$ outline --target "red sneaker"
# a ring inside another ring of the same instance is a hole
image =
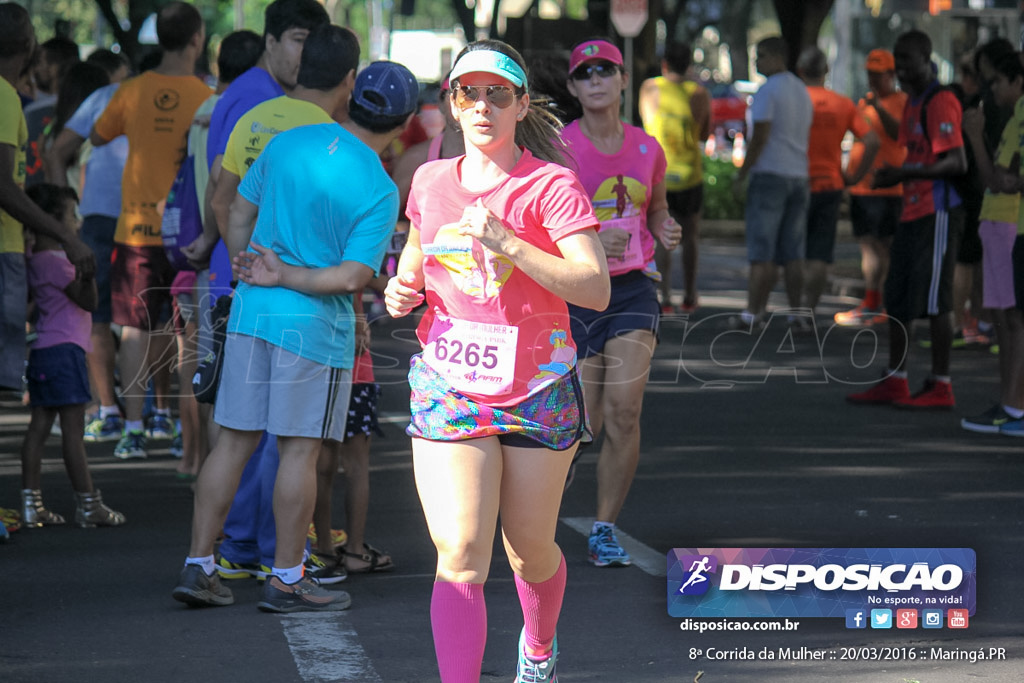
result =
[[[846,395],[847,401],[856,404],[868,404],[883,405],[892,404],[910,399],[909,385],[907,379],[889,375],[881,381],[865,391]]]
[[[895,406],[902,409],[914,409],[918,410],[933,409],[952,409],[956,404],[950,383],[932,380],[927,380],[922,389],[908,398],[894,402]]]
[[[880,325],[888,321],[888,317],[883,309],[876,310],[867,308],[863,302],[851,310],[839,312],[834,315],[834,321],[839,325],[845,327],[868,327],[876,325]]]

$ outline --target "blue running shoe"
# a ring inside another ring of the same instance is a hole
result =
[[[97,417],[86,424],[83,440],[87,442],[97,442],[116,441],[121,438],[124,430],[124,421],[120,415],[109,415],[105,418]]]
[[[632,564],[630,555],[622,548],[617,539],[613,527],[606,525],[600,525],[590,536],[588,541],[589,553],[589,561],[597,567],[618,566],[628,566]]]
[[[1004,435],[1016,437],[1024,437],[1024,419],[1016,419],[1003,423],[999,428],[999,433]]]
[[[147,419],[145,433],[148,438],[153,439],[173,439],[176,435],[176,430],[173,422],[169,417],[159,414],[155,414]]]
[[[558,653],[557,634],[553,641],[550,656],[545,660],[537,661],[528,656],[525,649],[525,626],[520,636],[518,649],[519,653],[517,665],[517,675],[514,683],[557,683],[556,665]]]
[[[115,457],[123,460],[144,458],[148,457],[146,449],[146,436],[141,432],[126,432],[121,438],[115,448],[113,453]]]

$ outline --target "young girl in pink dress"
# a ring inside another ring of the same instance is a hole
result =
[[[63,460],[76,499],[75,522],[80,527],[115,526],[125,523],[124,515],[105,506],[99,490],[93,488],[83,442],[85,409],[90,397],[85,355],[90,350],[91,312],[97,305],[96,280],[80,277],[57,241],[38,233],[29,233],[26,242],[27,273],[29,290],[38,312],[36,327],[37,337],[31,346],[27,371],[31,418],[22,449],[22,505],[23,521],[26,527],[63,524],[66,519],[43,506],[41,491],[41,463],[45,442],[56,417],[60,415]],[[41,184],[28,189],[26,194],[45,211],[77,233],[77,195],[72,188]]]

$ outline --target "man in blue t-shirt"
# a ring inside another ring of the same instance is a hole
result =
[[[211,348],[210,310],[218,296],[230,294],[231,268],[228,252],[222,239],[227,223],[227,211],[237,191],[237,181],[221,187],[221,163],[230,134],[241,117],[258,104],[283,95],[295,88],[305,40],[312,29],[330,22],[322,5],[315,0],[274,0],[265,10],[264,51],[257,64],[233,81],[220,97],[211,116],[207,142],[207,160],[210,164],[210,174],[205,195],[204,231],[200,237],[183,251],[200,269],[197,275],[197,298],[200,303],[200,348]],[[241,578],[261,576],[260,560],[273,557],[276,534],[271,505],[278,455],[274,438],[264,438],[245,470],[224,528],[225,542],[221,545],[220,571],[223,578]],[[218,429],[207,406],[201,405],[200,418],[208,424],[211,443],[215,441]]]
[[[281,461],[275,482],[274,509],[278,538],[271,575],[267,577],[258,608],[273,612],[343,610],[351,604],[347,593],[326,591],[303,574],[302,549],[314,504],[317,457],[324,439],[343,440],[354,353],[352,295],[361,291],[381,265],[398,212],[398,190],[383,168],[378,155],[402,132],[415,112],[419,88],[409,69],[391,62],[375,62],[357,78],[350,105],[350,118],[344,124],[330,123],[301,126],[278,134],[265,148],[242,180],[228,218],[227,243],[233,254],[255,245],[240,267],[240,280],[229,322],[218,398],[244,396],[246,401],[218,400],[214,411],[222,432],[197,481],[191,549],[172,597],[192,605],[231,605],[233,594],[219,583],[212,550],[234,487],[263,430],[277,435]],[[303,202],[291,201],[301,191]],[[348,179],[342,188],[336,179]]]

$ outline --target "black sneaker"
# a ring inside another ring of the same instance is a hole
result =
[[[304,563],[306,576],[316,580],[321,585],[331,585],[345,581],[349,575],[340,558],[326,554],[312,553]]]
[[[179,579],[179,585],[171,592],[174,599],[194,607],[231,605],[234,601],[232,592],[221,584],[218,574],[207,575],[201,565],[189,564],[182,569]]]
[[[343,591],[330,591],[321,587],[316,581],[305,576],[294,584],[285,584],[278,576],[271,576],[264,584],[262,597],[256,606],[263,612],[287,613],[305,611],[339,611],[347,609],[351,606],[351,599],[348,593]]]

